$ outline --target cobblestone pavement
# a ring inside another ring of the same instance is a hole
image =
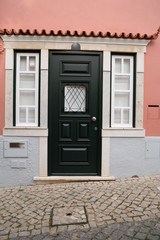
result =
[[[8,239],[21,240],[39,240],[41,239],[46,240],[57,239],[55,240],[78,239],[93,239],[100,240],[102,239],[123,240],[137,239],[160,240],[160,190],[156,188],[160,186],[160,175],[155,176],[134,178],[118,180],[110,182],[85,182],[45,185],[26,186],[5,188],[0,188],[0,240]],[[52,226],[52,209],[58,207],[75,207],[83,206],[87,214],[88,223],[67,225]]]

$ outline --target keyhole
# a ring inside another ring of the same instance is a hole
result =
[[[66,213],[66,216],[72,216],[72,213]]]
[[[99,129],[96,127],[94,127],[94,131],[97,131]]]

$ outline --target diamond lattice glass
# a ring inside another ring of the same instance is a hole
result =
[[[64,88],[64,111],[67,112],[85,112],[86,110],[86,88],[85,86],[73,85],[66,85]]]

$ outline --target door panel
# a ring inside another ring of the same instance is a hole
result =
[[[62,147],[62,156],[61,161],[64,162],[70,162],[74,163],[83,162],[87,162],[88,160],[88,154],[87,147],[71,147],[73,148],[69,147]]]
[[[101,81],[100,70],[102,55],[101,53],[88,52],[58,51],[50,51],[49,82],[49,120],[48,157],[49,175],[100,175],[100,153],[101,139],[100,135],[101,127]],[[93,119],[94,116],[97,120]]]
[[[89,123],[91,122],[87,121],[77,121],[77,141],[90,141],[89,132]]]

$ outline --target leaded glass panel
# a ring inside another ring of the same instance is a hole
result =
[[[66,85],[64,88],[64,112],[86,112],[86,88],[85,86],[75,85]]]

